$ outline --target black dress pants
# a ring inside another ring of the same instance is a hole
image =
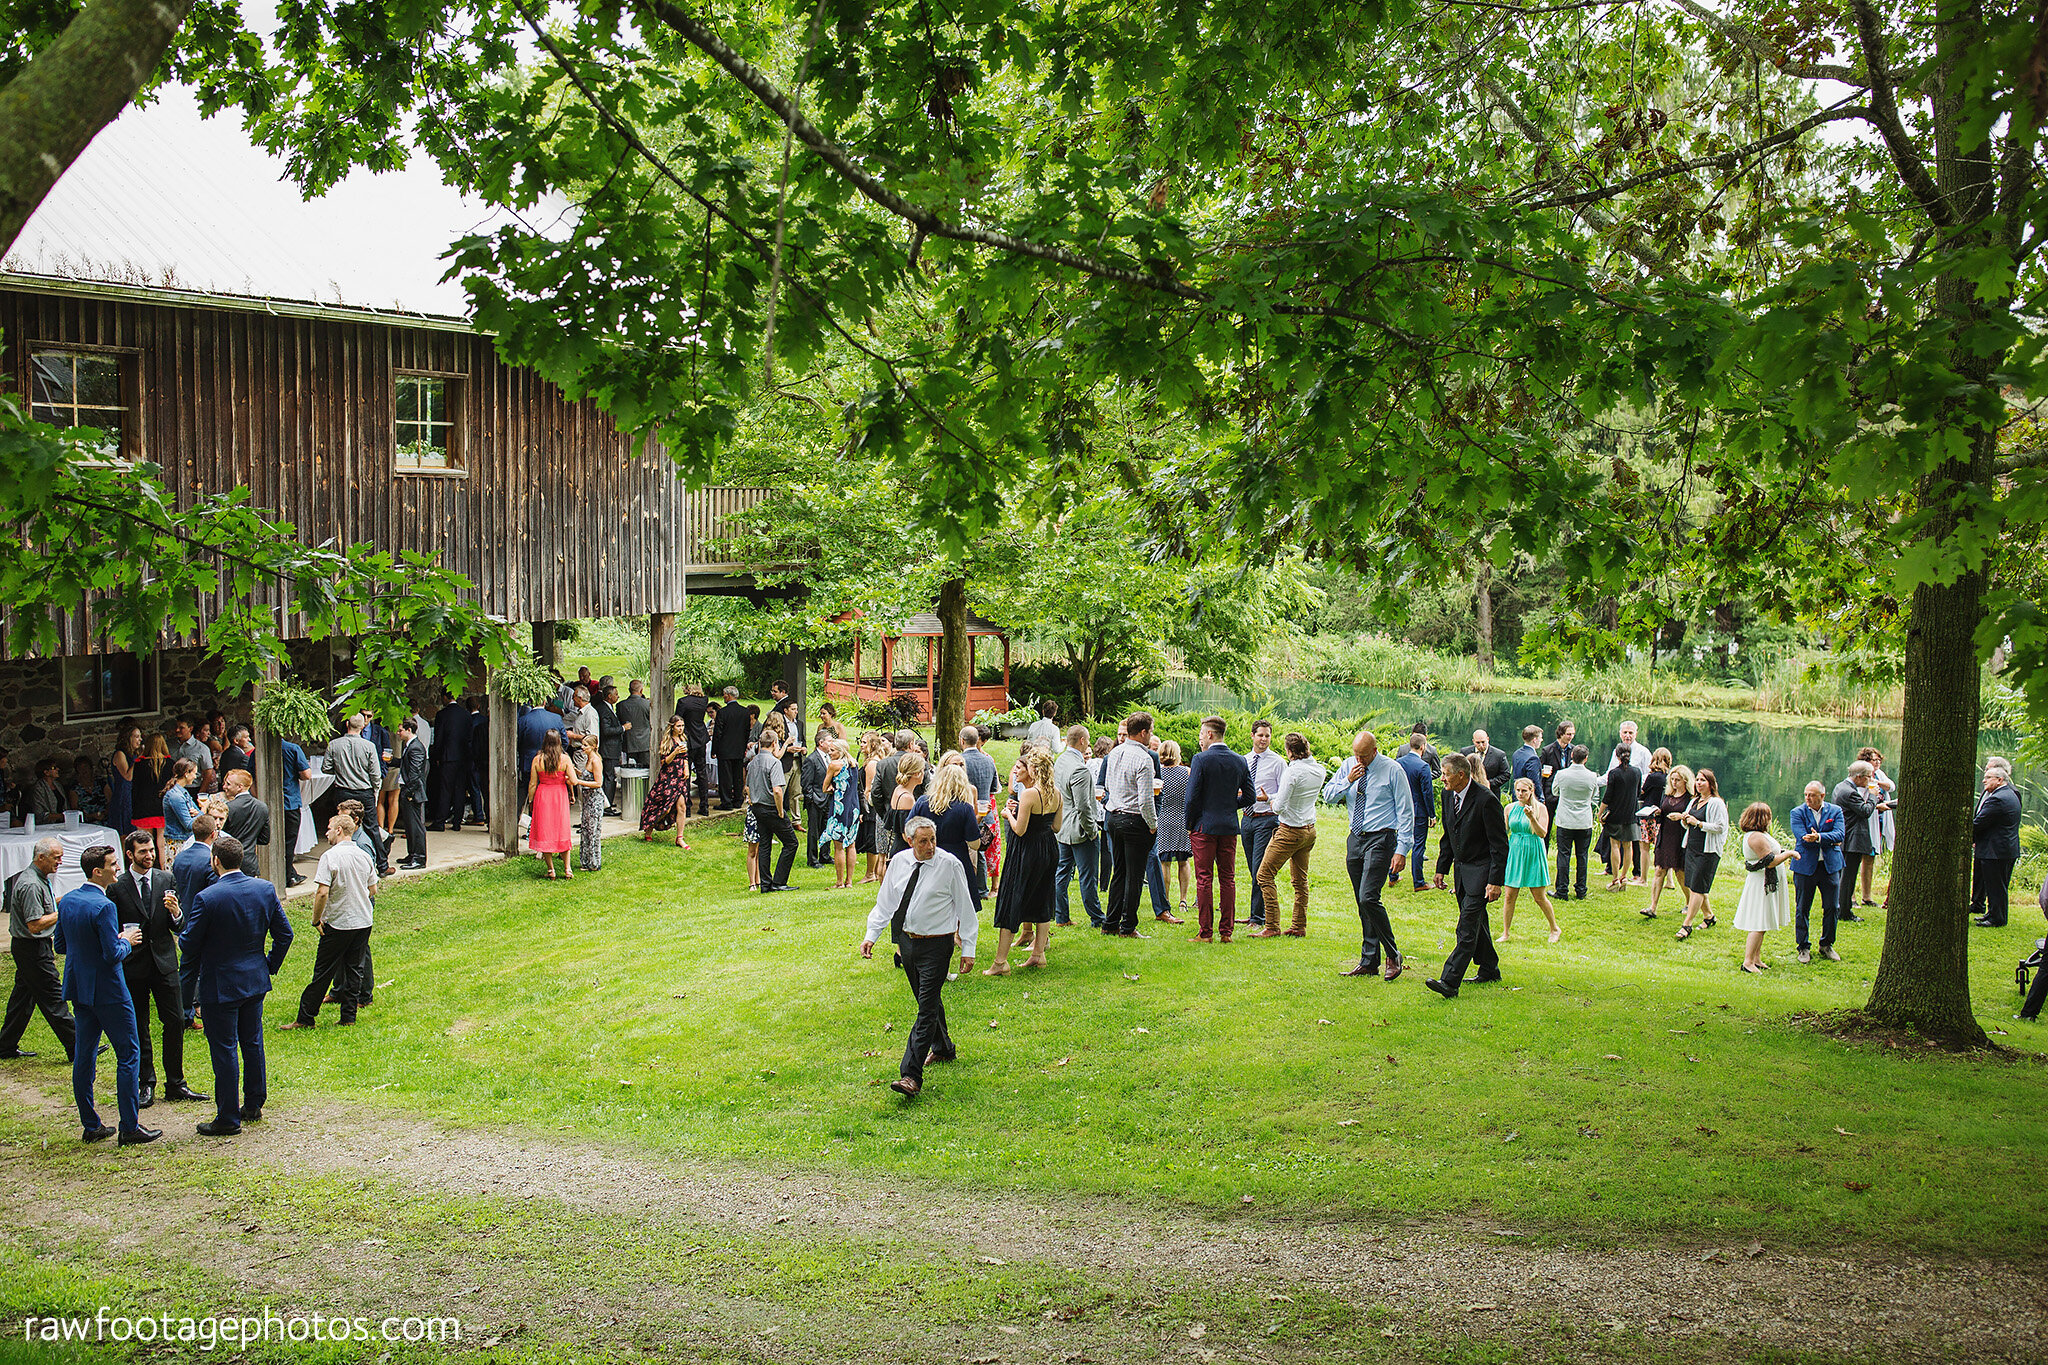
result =
[[[400,819],[406,839],[408,860],[424,861],[427,856],[427,835],[425,814],[420,804],[408,793],[401,790],[400,803]]]
[[[820,844],[819,839],[829,807],[826,803],[813,801],[807,797],[804,801],[806,816],[805,843],[807,865],[814,866],[820,861]],[[829,862],[829,845],[825,850],[826,858]]]
[[[942,992],[955,943],[952,935],[923,938],[905,937],[896,950],[917,1004],[917,1015],[906,1044],[899,1074],[922,1083],[925,1057],[929,1054],[950,1062],[956,1054],[947,1029]]]
[[[1986,919],[1993,925],[2002,926],[2007,923],[2009,911],[2009,888],[2015,865],[2014,859],[1975,859],[1973,869],[1972,914]],[[1845,867],[1842,884],[1842,899],[1853,902],[1850,867]]]
[[[622,745],[615,743],[600,743],[601,764],[603,769],[602,788],[608,808],[617,808],[620,782],[618,772],[622,764],[623,752]]]
[[[319,935],[312,978],[300,997],[296,1022],[302,1025],[314,1024],[330,985],[334,985],[342,1024],[353,1023],[361,994],[361,979],[366,969],[368,940],[373,930],[366,926],[358,929],[327,929]]]
[[[692,740],[687,742],[691,773],[690,782],[695,786],[698,796],[699,814],[706,815],[710,814],[714,775],[716,771],[710,758],[708,741],[702,742]],[[689,804],[687,786],[682,808],[686,811]],[[721,789],[723,780],[720,774]]]
[[[1483,864],[1457,863],[1454,868],[1454,882],[1459,908],[1455,946],[1444,962],[1440,979],[1454,990],[1460,985],[1468,966],[1477,966],[1476,981],[1500,979],[1499,961],[1490,930],[1489,902],[1486,898],[1488,867]]]
[[[1565,898],[1572,883],[1571,873],[1574,857],[1576,861],[1575,895],[1582,901],[1586,897],[1588,870],[1586,861],[1593,831],[1590,827],[1579,829],[1558,828],[1554,830],[1556,854],[1556,872],[1555,895],[1560,900]]]
[[[798,843],[795,829],[787,817],[779,813],[773,803],[755,803],[752,807],[760,840],[760,867],[763,885],[771,884],[767,868],[767,856],[771,842],[779,840],[782,845],[772,883],[776,886],[786,886],[797,853]]]
[[[154,977],[146,982],[129,981],[138,1035],[140,1084],[153,1087],[157,1078],[150,1033],[150,1017],[152,1002],[163,1033],[163,1075],[167,1085],[184,1082],[183,1043],[185,1027],[179,983],[175,978]]]
[[[0,1023],[0,1055],[17,1051],[29,1022],[39,1009],[70,1058],[74,1054],[77,1025],[63,999],[61,978],[57,970],[53,937],[35,938],[14,938],[9,942],[14,963],[14,983],[5,1008],[4,1023]]]
[[[436,824],[451,823],[460,826],[466,801],[470,770],[467,761],[452,763],[443,763],[436,769],[430,818]]]
[[[717,760],[719,779],[719,800],[721,805],[729,810],[738,809],[743,800],[745,759],[719,756]]]
[[[1391,828],[1377,831],[1353,831],[1347,840],[1347,870],[1352,881],[1362,932],[1360,963],[1376,970],[1381,963],[1383,949],[1387,960],[1399,961],[1399,953],[1383,899],[1388,880],[1388,868],[1396,847],[1396,833]]]
[[[1140,815],[1124,812],[1110,812],[1106,822],[1115,860],[1105,912],[1104,932],[1131,934],[1136,932],[1139,904],[1143,895],[1155,834]]]

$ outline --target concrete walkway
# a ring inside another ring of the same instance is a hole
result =
[[[386,882],[445,872],[497,861],[507,856],[490,850],[487,828],[471,825],[459,831],[429,832],[427,839],[428,861],[424,869],[398,869],[397,864],[405,855],[402,835],[394,840],[391,856],[395,875]],[[328,844],[323,838],[307,853],[296,859],[295,869],[308,880],[285,891],[286,900],[311,896],[314,889],[312,874]],[[605,839],[638,834],[637,822],[608,818],[602,822]],[[722,812],[709,817],[691,816],[685,823],[686,829],[730,817]],[[524,849],[524,829],[522,825],[520,850],[516,857],[535,857]]]

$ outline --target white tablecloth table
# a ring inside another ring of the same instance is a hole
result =
[[[32,864],[35,843],[48,836],[58,837],[63,845],[62,860],[53,881],[57,894],[61,895],[85,884],[85,877],[79,867],[80,855],[97,844],[120,848],[121,838],[113,828],[95,824],[83,824],[75,826],[39,825],[32,834],[16,826],[0,832],[0,879],[11,877]]]
[[[303,779],[299,782],[302,797],[301,818],[293,856],[308,854],[325,835],[324,829],[316,830],[311,813],[314,802],[334,784],[333,774],[316,771],[310,779]]]

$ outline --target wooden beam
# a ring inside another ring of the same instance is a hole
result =
[[[487,702],[489,757],[486,792],[489,845],[492,850],[509,856],[518,853],[518,822],[524,794],[524,775],[518,772],[517,708],[502,692],[498,678],[494,672],[488,683]]]
[[[291,860],[284,809],[284,764],[280,738],[252,718],[251,730],[255,749],[255,796],[265,804],[271,815],[271,842],[257,850],[259,876],[275,885],[281,894],[287,887]],[[254,697],[261,698],[266,682],[276,681],[280,674],[274,659],[265,669],[265,678],[253,685]],[[310,812],[302,812],[302,818],[310,818]]]
[[[652,613],[649,618],[651,673],[649,692],[653,726],[655,735],[664,734],[676,707],[676,681],[673,668],[676,627],[676,613]]]
[[[559,645],[555,628],[556,623],[551,621],[538,621],[531,624],[533,653],[543,667],[551,667],[559,663]]]

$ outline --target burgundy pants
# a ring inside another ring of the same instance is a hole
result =
[[[1213,882],[1221,880],[1223,905],[1220,929],[1221,938],[1229,940],[1235,927],[1235,864],[1237,836],[1233,834],[1212,836],[1191,830],[1189,836],[1194,865],[1200,935],[1207,940],[1213,934]]]

